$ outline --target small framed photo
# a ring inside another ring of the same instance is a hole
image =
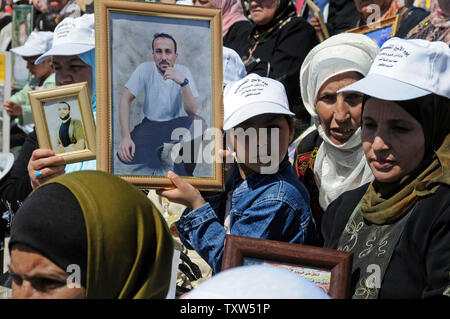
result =
[[[389,39],[395,35],[398,29],[399,25],[400,15],[396,15],[380,21],[375,23],[370,24],[360,27],[348,30],[347,32],[364,34],[375,41],[378,45],[380,47]]]
[[[223,255],[222,270],[245,265],[262,264],[282,267],[291,271],[311,281],[324,290],[331,297],[337,299],[344,299],[349,297],[350,289],[350,281],[353,255],[352,253],[317,247],[282,242],[230,235],[226,235],[225,246]]]
[[[96,158],[96,132],[94,119],[89,95],[87,82],[78,83],[61,86],[54,88],[31,91],[28,93],[32,110],[39,147],[53,150],[58,155],[64,158],[66,164],[94,159]]]
[[[99,141],[97,168],[114,174],[143,189],[171,187],[172,183],[167,177],[167,171],[172,170],[190,184],[202,190],[218,190],[223,188],[223,162],[217,159],[217,151],[222,148],[222,127],[223,117],[222,94],[223,88],[221,14],[220,9],[152,3],[100,0],[95,2],[96,26],[96,55],[98,71],[97,86],[97,117]]]
[[[11,93],[12,64],[12,56],[11,52],[5,51],[0,51],[0,105],[3,106],[6,101],[10,99]],[[10,153],[10,132],[11,126],[10,121],[11,121],[10,117],[4,108],[2,106],[1,127],[1,133],[2,135],[0,140],[1,146],[1,152],[6,153]]]
[[[12,48],[18,47],[23,45],[34,28],[34,5],[19,5],[13,7],[12,20],[12,25],[13,27],[11,45]],[[24,87],[27,82],[31,79],[31,75],[26,66],[26,61],[21,56],[14,54],[14,59],[13,84],[15,89],[20,89]]]

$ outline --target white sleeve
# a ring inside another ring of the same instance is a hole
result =
[[[141,63],[131,75],[128,81],[126,82],[125,86],[136,98],[144,88],[145,86],[146,63]]]

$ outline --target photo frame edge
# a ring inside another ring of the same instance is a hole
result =
[[[110,92],[111,82],[111,71],[110,48],[111,28],[108,16],[111,9],[130,11],[137,10],[147,11],[149,5],[158,12],[163,14],[169,7],[171,12],[187,20],[187,16],[208,18],[212,32],[211,45],[218,53],[213,55],[212,76],[213,83],[212,87],[213,93],[211,97],[216,106],[213,110],[214,118],[213,125],[222,130],[223,116],[222,89],[222,66],[223,60],[222,56],[221,17],[221,10],[216,8],[204,8],[153,3],[145,3],[107,0],[98,0],[96,4],[95,20],[96,38],[96,70],[98,74],[96,90],[97,94],[97,138],[99,142],[97,146],[97,169],[112,173],[112,164],[111,159],[112,155],[111,100]],[[189,181],[200,190],[223,190],[224,184],[223,162],[214,161],[213,178],[180,176],[185,180]],[[145,177],[115,174],[138,187],[145,189],[166,188],[173,185],[168,178],[163,176],[153,177]],[[222,138],[215,138],[215,148],[221,147]]]

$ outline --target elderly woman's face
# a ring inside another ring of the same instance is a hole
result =
[[[261,26],[266,24],[272,21],[274,17],[276,11],[280,4],[280,0],[251,0],[249,4],[249,8],[250,14],[254,23]]]
[[[209,7],[213,7],[213,5],[208,1],[210,0],[195,0],[194,3],[195,6]]]
[[[390,183],[399,181],[419,166],[424,157],[424,149],[425,141],[423,129],[419,122],[395,102],[380,100],[371,97],[365,104],[363,115],[362,134],[362,144],[367,160],[376,180],[383,182]]]
[[[316,110],[319,116],[321,124],[326,134],[334,144],[341,145],[350,139],[350,138],[360,126],[361,120],[361,110],[363,98],[361,94],[353,92],[347,92],[337,93],[338,90],[347,86],[359,80],[363,76],[356,72],[346,72],[332,77],[325,82],[319,90],[316,99]]]
[[[11,262],[9,269],[12,279],[12,295],[14,299],[82,299],[85,295],[85,288],[81,287],[73,287],[67,283],[68,273],[38,252],[22,244],[15,244],[12,249],[11,256]]]
[[[361,15],[365,21],[366,20],[368,16],[375,13],[376,12],[369,7],[369,6],[374,5],[378,6],[380,8],[380,12],[383,13],[383,10],[386,10],[390,5],[392,1],[393,0],[354,0],[355,5],[357,9],[361,14]],[[380,17],[376,19],[377,21]]]

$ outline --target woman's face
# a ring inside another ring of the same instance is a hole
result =
[[[363,114],[362,133],[362,143],[366,158],[373,173],[377,181],[388,183],[397,182],[410,173],[419,166],[424,157],[424,153],[425,141],[423,129],[419,122],[395,102],[370,98],[365,105]]]
[[[89,65],[85,63],[76,55],[70,56],[54,56],[53,61],[55,72],[55,82],[57,86],[75,83],[88,82],[89,92],[92,92],[92,69]]]
[[[208,7],[213,7],[213,5],[208,1],[210,0],[195,0],[194,3],[195,6]]]
[[[261,26],[267,24],[273,20],[276,11],[280,4],[280,0],[251,0],[249,4],[249,11],[253,21],[257,25]]]
[[[350,139],[350,138],[360,126],[361,122],[361,110],[363,97],[360,93],[352,92],[345,92],[337,93],[338,90],[347,86],[359,80],[362,76],[356,72],[346,72],[332,77],[325,82],[319,90],[316,99],[316,110],[319,116],[321,124],[326,134],[334,144],[341,145]]]
[[[48,12],[48,6],[46,2],[42,0],[31,0],[31,2],[36,9],[41,12],[44,13]]]
[[[242,165],[240,165],[241,175],[244,178],[253,172],[264,174],[272,174],[276,172],[280,163],[283,159],[294,134],[294,122],[290,125],[284,115],[270,114],[263,114],[249,119],[232,130],[233,134],[232,137],[234,149],[236,152],[236,156]]]
[[[65,6],[67,4],[68,0],[49,0],[48,2],[50,7],[51,7],[54,12],[58,12],[62,10]]]
[[[9,269],[12,279],[12,295],[14,299],[82,299],[85,295],[85,288],[81,287],[74,287],[68,284],[67,280],[70,275],[50,260],[27,246],[20,244],[16,244],[12,247],[11,256],[11,262]]]
[[[358,11],[359,12],[360,12],[362,17],[364,21],[366,21],[368,17],[376,12],[376,11],[372,10],[371,5],[375,5],[379,7],[380,11],[381,15],[382,14],[389,8],[392,1],[393,0],[354,0],[355,5]]]

